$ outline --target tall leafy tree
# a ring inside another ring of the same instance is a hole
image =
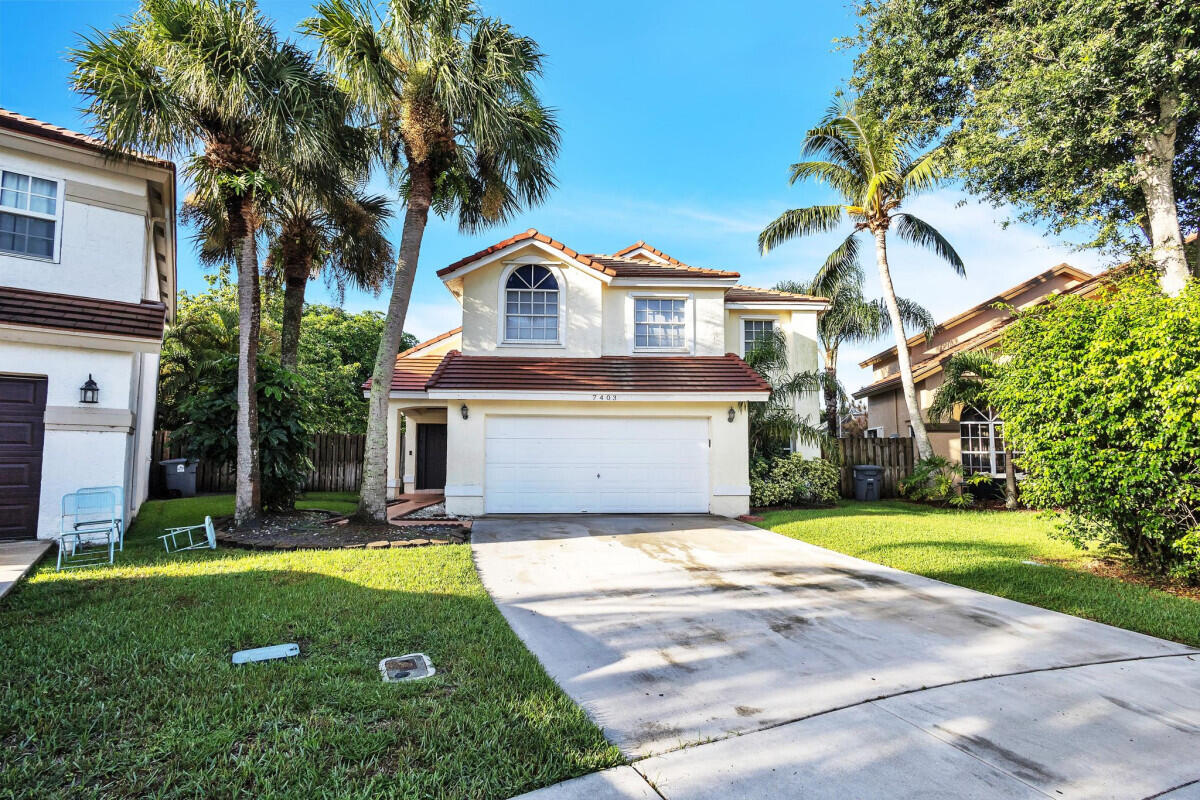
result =
[[[377,133],[381,156],[398,186],[406,207],[398,259],[384,330],[372,375],[359,518],[383,521],[386,517],[386,418],[391,374],[399,346],[430,208],[457,217],[460,229],[471,232],[509,219],[521,206],[541,203],[554,185],[551,166],[558,150],[559,132],[551,111],[539,99],[536,83],[544,57],[535,43],[498,20],[481,15],[473,0],[390,0],[381,13],[357,0],[326,0],[316,6],[316,15],[302,24],[305,31],[318,38],[322,55],[357,104],[360,118]]]
[[[257,197],[272,187],[263,162],[288,160],[316,171],[336,148],[337,130],[346,113],[341,97],[304,51],[279,39],[253,0],[144,0],[138,11],[115,30],[85,36],[80,47],[71,52],[74,87],[84,96],[98,135],[116,151],[135,149],[186,159],[188,178],[205,171],[215,176],[237,262],[240,330],[237,384],[237,442],[235,518],[239,525],[255,524],[260,514],[260,501],[256,387],[260,301],[255,205]]]
[[[844,343],[863,344],[876,340],[891,331],[891,321],[884,298],[869,300],[863,296],[863,271],[859,268],[838,277],[830,286],[820,287],[815,278],[804,281],[783,281],[774,286],[778,290],[802,294],[816,294],[822,290],[830,301],[830,306],[818,321],[818,337],[824,356],[823,389],[827,434],[834,439],[840,435],[839,390],[840,383],[837,376],[837,363],[840,346]],[[931,314],[921,304],[899,296],[896,300],[902,321],[913,328],[931,333],[936,324]]]
[[[1000,366],[991,351],[965,351],[953,354],[943,366],[943,382],[936,390],[928,410],[931,420],[952,419],[957,410],[963,408],[972,408],[982,411],[991,408],[993,404],[990,395],[1000,371]],[[1013,454],[1005,437],[1005,486],[1006,508],[1013,509],[1017,508],[1017,489]]]
[[[1161,287],[1176,294],[1189,276],[1181,235],[1200,224],[1200,4],[1165,0],[866,0],[858,6],[863,21],[853,44],[859,48],[854,81],[864,100],[928,140],[943,137],[968,188],[995,203],[1014,203],[1026,217],[1045,222],[1055,233],[1080,224],[1097,228],[1096,244],[1130,243],[1129,232],[1143,231],[1160,273]]]
[[[791,165],[790,183],[812,178],[839,193],[842,203],[787,210],[759,234],[758,243],[763,254],[792,239],[836,230],[848,220],[853,228],[846,238],[828,257],[811,282],[816,293],[828,296],[842,282],[852,281],[859,264],[859,234],[872,236],[885,305],[895,339],[903,391],[920,458],[927,458],[933,454],[916,394],[902,311],[894,289],[887,254],[888,231],[905,241],[929,250],[949,264],[959,276],[966,276],[963,262],[949,242],[930,224],[901,209],[902,205],[915,196],[937,187],[945,173],[941,150],[919,153],[910,135],[860,107],[843,101],[834,105],[817,127],[808,132],[801,148],[804,160]]]

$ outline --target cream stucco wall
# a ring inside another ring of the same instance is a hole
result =
[[[479,515],[484,513],[486,428],[489,415],[654,417],[700,417],[708,419],[711,444],[709,459],[710,513],[726,516],[738,516],[749,511],[747,428],[745,412],[739,409],[733,424],[726,419],[730,403],[695,402],[665,403],[632,402],[628,403],[606,403],[555,401],[498,401],[471,400],[469,418],[465,420],[458,414],[448,415],[446,508],[452,514]]]
[[[603,355],[633,355],[644,354],[654,356],[671,355],[721,356],[727,352],[724,333],[724,288],[650,287],[609,287],[604,290]],[[641,298],[680,298],[686,300],[686,347],[676,351],[638,350],[634,334],[634,314],[636,299]]]

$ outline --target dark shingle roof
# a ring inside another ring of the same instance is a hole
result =
[[[5,287],[0,287],[0,323],[129,336],[152,339],[162,339],[166,308],[163,303],[147,301],[131,303]]]

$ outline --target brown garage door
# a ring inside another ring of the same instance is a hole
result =
[[[47,383],[45,378],[17,378],[0,376],[0,538],[36,538],[44,440],[44,417]]]

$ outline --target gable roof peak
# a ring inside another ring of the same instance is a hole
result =
[[[614,252],[614,256],[633,259],[640,257],[647,259],[675,265],[685,265],[681,261],[649,245],[643,240],[639,240],[633,244]]]

